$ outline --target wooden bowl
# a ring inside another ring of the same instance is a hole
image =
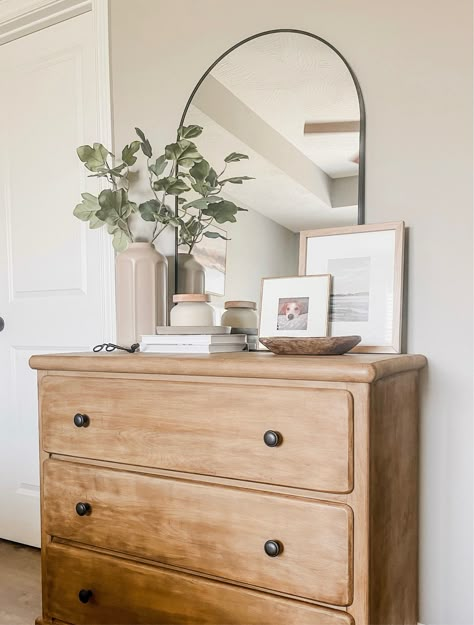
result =
[[[330,337],[274,337],[260,338],[260,342],[271,351],[278,355],[341,355],[347,352],[357,345],[361,340],[361,336],[355,335],[350,336]]]

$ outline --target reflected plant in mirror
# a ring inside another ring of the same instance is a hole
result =
[[[197,197],[189,201],[178,198],[178,245],[184,247],[190,255],[196,244],[202,241],[203,237],[227,239],[220,231],[210,229],[213,224],[235,223],[237,214],[248,210],[221,196],[224,188],[228,184],[241,185],[246,181],[255,179],[246,175],[225,177],[228,165],[248,159],[247,155],[236,152],[232,152],[225,157],[222,170],[218,174],[207,160],[202,157],[194,162],[187,172],[177,172],[176,176],[186,180],[191,187],[187,187],[185,191],[193,190]],[[193,128],[193,136],[198,136],[203,132],[201,126],[179,128],[178,136],[187,134],[189,128]],[[166,154],[182,150],[183,139],[175,144],[166,148]],[[178,158],[175,162],[177,171],[179,166],[186,167]]]
[[[141,141],[142,150],[147,158],[147,165],[150,186],[155,197],[139,206],[140,214],[145,221],[155,222],[155,230],[158,235],[163,227],[169,224],[178,228],[179,241],[191,253],[194,247],[203,237],[214,238],[225,238],[222,234],[210,229],[213,223],[236,222],[236,213],[247,210],[232,202],[228,201],[221,197],[220,192],[227,183],[240,184],[252,178],[245,176],[223,178],[228,164],[249,158],[245,154],[232,153],[227,156],[222,171],[218,174],[200,152],[195,143],[191,140],[201,135],[203,128],[197,125],[180,126],[177,132],[177,141],[166,146],[163,154],[154,160],[150,143],[140,129],[136,129]],[[174,196],[176,203],[176,211],[172,208],[170,200]],[[164,215],[168,217],[166,225],[162,226]]]

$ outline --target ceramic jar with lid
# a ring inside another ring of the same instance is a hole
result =
[[[210,296],[206,294],[178,294],[173,296],[173,301],[176,305],[171,309],[170,318],[170,326],[210,326],[214,325],[214,309],[209,304]]]
[[[258,325],[258,318],[256,310],[256,303],[252,301],[227,301],[224,306],[226,310],[222,316],[221,321],[221,325],[226,326],[230,326],[234,328],[247,329],[257,329]]]

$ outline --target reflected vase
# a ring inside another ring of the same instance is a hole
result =
[[[205,269],[203,265],[196,260],[193,254],[185,253],[178,253],[178,294],[205,294]]]
[[[116,257],[116,304],[117,326],[117,341],[119,345],[128,346],[141,340],[141,335],[156,334],[156,326],[167,325],[168,266],[167,259],[150,243],[140,242],[130,244],[128,248]]]

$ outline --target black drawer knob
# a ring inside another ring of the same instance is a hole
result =
[[[282,441],[282,437],[280,433],[276,431],[270,430],[269,430],[264,433],[263,439],[265,443],[268,447],[276,447],[280,445]]]
[[[264,546],[264,550],[266,554],[270,557],[277,557],[283,550],[283,546],[279,541],[273,540],[269,540],[265,542]]]
[[[86,427],[89,425],[90,421],[89,417],[87,415],[78,413],[74,416],[74,422],[75,426],[79,428],[82,427]]]
[[[90,504],[85,502],[78,502],[75,507],[76,511],[76,513],[80,516],[84,516],[91,513],[92,509]]]
[[[78,594],[78,595],[80,602],[85,604],[88,603],[91,598],[92,598],[93,594],[92,590],[86,589],[81,589]]]

